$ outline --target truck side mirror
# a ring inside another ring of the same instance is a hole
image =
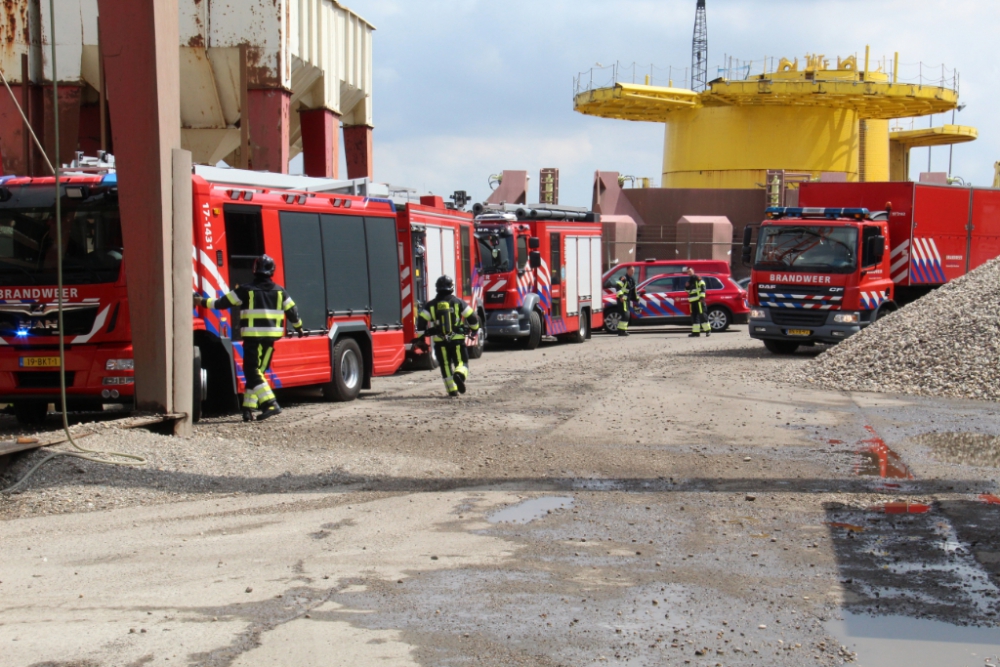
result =
[[[744,228],[741,261],[745,266],[751,262],[752,251],[751,244],[753,228],[749,226]]]
[[[528,246],[530,250],[538,250],[540,247],[540,239],[537,237],[529,237],[528,242]],[[537,267],[532,267],[535,268]]]
[[[529,254],[529,264],[530,268],[535,269],[541,268],[542,264],[541,254],[536,250],[532,250]],[[537,241],[537,238],[533,240]]]
[[[864,266],[870,266],[880,264],[884,258],[885,240],[885,236],[880,235],[871,237],[867,241],[867,245],[865,249],[865,257],[863,262]]]

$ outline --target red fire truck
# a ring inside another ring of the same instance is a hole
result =
[[[482,269],[486,329],[489,339],[519,340],[528,350],[536,348],[544,336],[553,336],[574,342],[582,342],[590,337],[592,328],[602,323],[602,232],[599,215],[584,209],[537,205],[528,207],[477,204],[474,208],[476,235]]]
[[[418,337],[416,333],[416,316],[428,300],[434,299],[436,280],[444,274],[454,278],[457,297],[462,299],[477,311],[481,321],[485,321],[485,312],[482,305],[483,284],[479,268],[478,246],[474,238],[473,215],[467,212],[447,208],[441,197],[424,195],[418,203],[397,201],[397,227],[402,295],[402,312],[408,364],[418,368],[428,368],[436,365],[431,347],[426,337]],[[469,342],[469,354],[472,359],[481,357],[486,336],[481,333]]]
[[[307,336],[280,340],[268,378],[275,388],[319,386],[328,400],[351,400],[376,377],[394,373],[405,359],[395,208],[389,199],[309,191],[331,187],[331,181],[198,166],[193,177],[195,289],[205,296],[220,296],[239,283],[250,281],[253,258],[265,252],[276,259],[275,280],[295,296]],[[100,409],[104,404],[131,404],[134,394],[131,334],[115,173],[100,175],[69,175],[62,185],[67,404],[68,409]],[[11,403],[20,422],[35,423],[44,418],[48,403],[59,402],[53,201],[53,178],[0,178],[0,401]],[[199,417],[203,402],[210,410],[235,410],[243,385],[238,313],[198,308],[195,320],[195,418]]]
[[[743,261],[754,261],[750,291],[751,308],[749,327],[751,336],[763,340],[770,352],[792,354],[800,345],[838,342],[908,302],[1000,255],[1000,190],[963,188],[906,183],[803,184],[799,202],[826,205],[834,201],[855,204],[856,208],[826,208],[818,206],[767,209],[767,219],[759,228],[755,253],[751,247],[753,228],[748,227],[743,242]],[[879,209],[872,215],[866,205]]]

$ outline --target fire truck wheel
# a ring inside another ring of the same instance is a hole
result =
[[[323,395],[326,400],[346,402],[354,400],[360,392],[362,383],[364,363],[360,348],[354,340],[349,338],[343,338],[334,347],[332,366],[332,381],[322,386]]]
[[[580,344],[585,342],[590,336],[591,315],[589,310],[583,309],[579,316],[579,326],[578,330],[566,335],[565,341],[575,344]]]
[[[714,306],[707,312],[707,318],[713,332],[722,332],[729,328],[731,321],[731,316],[729,312],[726,308],[719,306]]]
[[[202,368],[202,356],[199,346],[194,346],[193,351],[193,364],[192,381],[193,389],[191,419],[193,423],[199,422],[202,415],[203,402],[207,396],[207,371]]]
[[[792,354],[798,349],[799,344],[792,341],[773,340],[765,339],[764,344],[767,350],[775,354],[785,355]]]
[[[485,328],[481,327],[476,340],[476,344],[469,347],[468,352],[470,359],[478,359],[482,357],[484,351],[486,335]]]
[[[537,311],[532,310],[529,316],[529,335],[523,339],[525,349],[532,350],[536,349],[540,345],[542,337],[542,324],[540,315]]]
[[[15,402],[13,407],[15,416],[19,424],[26,426],[34,426],[43,423],[47,415],[48,407],[47,403],[35,402]]]
[[[616,334],[618,330],[618,325],[621,319],[621,314],[614,308],[607,308],[604,312],[604,328],[606,332]]]

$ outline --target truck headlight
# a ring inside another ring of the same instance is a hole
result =
[[[841,324],[858,324],[860,321],[860,317],[858,313],[839,313],[834,315],[834,322]]]
[[[766,312],[764,309],[756,308],[752,308],[750,311],[750,317],[753,319],[766,319]]]
[[[510,312],[508,313],[500,313],[496,315],[495,319],[500,322],[517,322],[519,319],[519,314],[516,312]]]
[[[106,370],[111,371],[117,371],[134,370],[134,359],[109,359],[106,363]]]

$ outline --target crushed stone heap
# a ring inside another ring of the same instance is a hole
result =
[[[793,379],[832,389],[910,394],[1000,401],[1000,259],[995,259],[886,317],[824,353],[795,371]]]

